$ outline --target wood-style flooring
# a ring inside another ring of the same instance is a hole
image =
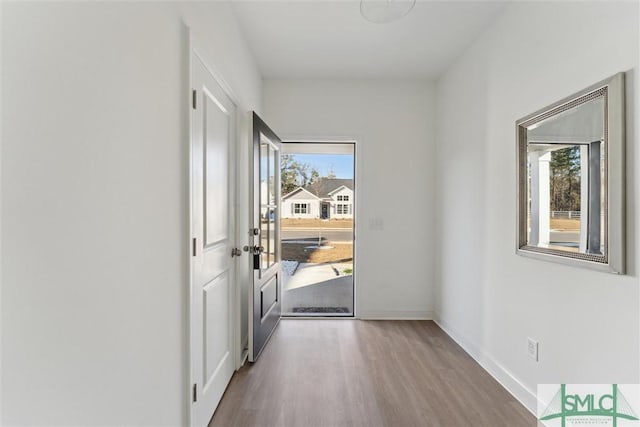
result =
[[[297,320],[285,319],[280,324],[260,358],[255,364],[247,364],[235,374],[209,426],[259,426],[304,427],[374,426],[529,427],[537,425],[535,418],[432,321]]]

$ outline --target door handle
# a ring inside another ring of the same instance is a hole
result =
[[[243,251],[246,252],[251,252],[252,255],[258,255],[263,252],[264,252],[264,247],[262,246],[252,245],[254,246],[249,246],[245,245],[243,248]]]
[[[246,252],[250,252],[251,255],[253,255],[253,266],[254,270],[260,270],[260,254],[265,251],[263,246],[254,245],[252,246],[245,245],[242,249]]]
[[[231,256],[232,258],[237,256],[241,256],[242,255],[242,251],[238,248],[232,248],[231,252]]]

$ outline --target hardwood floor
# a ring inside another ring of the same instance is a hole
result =
[[[536,425],[535,418],[432,321],[295,320],[284,319],[257,363],[245,366],[235,374],[209,426],[279,426],[284,427],[393,426],[528,427]]]

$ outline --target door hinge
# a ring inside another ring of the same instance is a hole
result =
[[[196,256],[197,243],[197,239],[194,237],[192,240],[192,256]]]
[[[197,385],[195,382],[193,385],[192,398],[194,403],[197,402]]]
[[[195,110],[197,107],[197,92],[194,88],[192,91],[192,108]]]

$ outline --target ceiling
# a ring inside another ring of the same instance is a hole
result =
[[[366,21],[360,14],[360,1],[345,0],[341,1],[235,1],[233,5],[241,28],[265,78],[403,78],[436,79],[506,7],[507,1],[435,1],[419,0],[412,11],[404,17],[392,23],[377,24]]]

